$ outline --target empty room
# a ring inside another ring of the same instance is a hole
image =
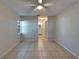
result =
[[[79,0],[0,0],[0,59],[79,59]]]

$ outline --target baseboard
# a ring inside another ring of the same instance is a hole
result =
[[[55,40],[56,43],[65,49],[74,56],[79,59],[79,56],[77,55],[69,49],[64,46],[64,45],[60,43]]]
[[[10,48],[1,55],[0,58],[1,59],[8,53],[14,49],[20,42],[19,41],[17,42],[12,46],[10,47],[12,48]]]

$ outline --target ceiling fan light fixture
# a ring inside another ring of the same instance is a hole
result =
[[[42,0],[38,0],[38,3],[42,4]]]
[[[42,10],[43,8],[44,7],[40,5],[38,6],[37,7],[38,10]]]

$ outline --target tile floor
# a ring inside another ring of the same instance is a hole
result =
[[[18,45],[15,49],[12,49],[14,50],[10,52],[2,59],[78,59],[76,58],[70,54],[70,53],[66,51],[54,42],[49,42],[45,39],[43,37],[39,36],[38,44],[37,42],[23,42]]]

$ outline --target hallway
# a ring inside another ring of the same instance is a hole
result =
[[[23,42],[18,45],[15,49],[12,50],[14,51],[12,51],[6,55],[3,59],[76,59],[76,58],[66,51],[64,49],[54,42],[47,42],[47,41],[44,37],[40,36],[37,38],[39,38],[38,43],[32,42]]]
[[[79,59],[79,0],[0,0],[0,59],[77,59],[75,58]],[[43,36],[39,36],[38,38],[38,34]],[[47,38],[44,38],[45,37]],[[62,48],[63,47],[65,48]]]

